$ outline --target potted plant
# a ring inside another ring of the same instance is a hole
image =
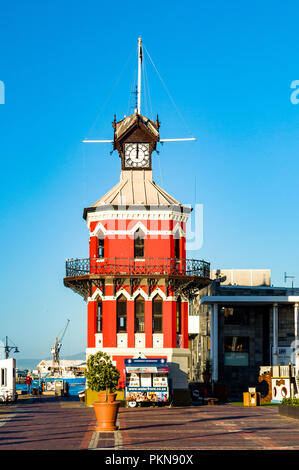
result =
[[[207,383],[210,381],[211,377],[211,363],[210,359],[206,359],[204,366],[203,375],[204,382]]]
[[[92,390],[98,392],[99,401],[93,403],[94,408],[97,420],[97,426],[94,428],[98,431],[113,431],[117,429],[116,425],[116,421],[119,408],[120,402],[115,401],[116,395],[115,391],[119,381],[120,375],[119,371],[113,364],[109,355],[101,351],[100,351],[93,355],[90,355],[87,361],[85,375],[87,382],[87,386]]]

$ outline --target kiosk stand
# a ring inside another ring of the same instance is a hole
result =
[[[161,403],[168,404],[170,395],[169,390],[169,370],[166,359],[141,359],[125,359],[125,373],[126,377],[125,398],[128,407],[135,407],[139,403]]]

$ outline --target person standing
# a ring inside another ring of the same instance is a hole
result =
[[[32,378],[29,372],[26,378],[27,392],[27,394],[31,394],[32,386]]]

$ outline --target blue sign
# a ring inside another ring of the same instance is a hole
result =
[[[145,359],[141,358],[139,359],[125,359],[125,366],[145,366],[143,367],[150,366],[157,366],[155,367],[162,366],[167,366],[167,360],[165,359]]]
[[[150,388],[146,387],[126,387],[127,392],[166,392],[168,391],[167,387],[154,387]]]

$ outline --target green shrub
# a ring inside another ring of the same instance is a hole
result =
[[[120,375],[119,371],[113,364],[109,355],[101,351],[100,351],[93,355],[90,355],[87,361],[86,365],[85,376],[87,380],[87,384],[88,388],[94,391],[98,392],[102,391],[106,391],[106,402],[108,393],[111,393],[115,391],[119,381]]]
[[[299,398],[284,398],[281,402],[281,404],[293,406],[299,406]]]

